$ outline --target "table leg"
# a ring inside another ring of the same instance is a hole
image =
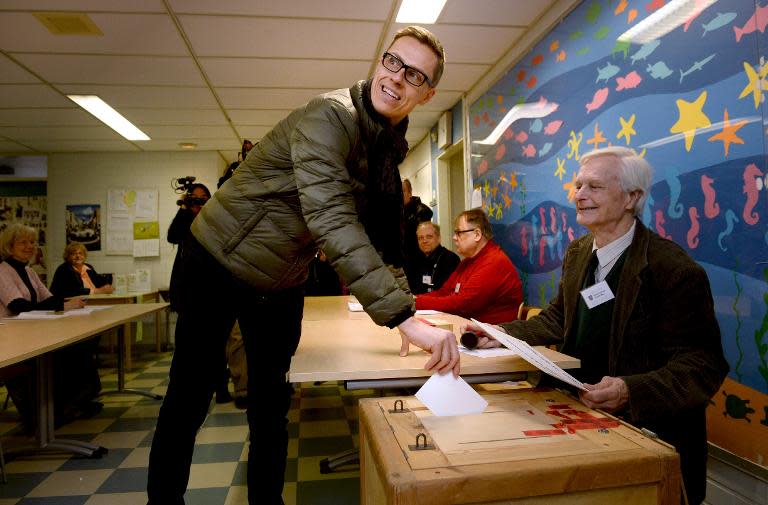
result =
[[[156,348],[156,352],[159,354],[162,350],[161,340],[160,335],[160,313],[159,311],[155,313],[155,328]]]
[[[56,438],[54,432],[53,375],[52,370],[53,362],[51,353],[46,353],[36,358],[36,394],[37,398],[36,427],[36,443],[16,446],[7,451],[7,454],[15,454],[33,451],[46,450],[57,450],[71,452],[94,458],[99,458],[108,452],[107,448],[82,441]]]
[[[118,340],[117,368],[118,382],[118,388],[115,390],[102,391],[99,396],[110,394],[136,394],[159,400],[163,400],[163,395],[148,392],[136,389],[126,388],[125,385],[125,376],[126,368],[125,364],[126,358],[121,350],[126,349],[123,341],[127,340],[126,334],[125,324],[122,328],[118,328],[118,332],[117,336]]]
[[[122,339],[120,334],[118,334],[118,360],[121,353],[124,357],[124,365],[126,370],[130,371],[132,367],[132,357],[131,350],[133,337],[131,329],[132,329],[132,322],[128,322],[123,325]]]

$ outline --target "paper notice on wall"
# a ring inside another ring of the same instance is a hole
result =
[[[127,275],[128,283],[128,291],[132,293],[143,293],[151,291],[151,272],[147,269],[137,269],[136,271]]]
[[[124,274],[113,274],[113,285],[115,294],[125,294],[128,290],[128,285],[127,276]]]

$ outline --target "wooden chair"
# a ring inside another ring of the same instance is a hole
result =
[[[541,312],[543,309],[539,307],[525,305],[521,303],[518,310],[518,319],[522,320],[526,320],[530,319]]]

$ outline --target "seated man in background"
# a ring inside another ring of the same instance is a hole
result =
[[[652,171],[649,163],[628,148],[608,147],[582,156],[576,182],[576,203],[577,221],[591,232],[569,245],[564,259],[558,293],[536,318],[502,325],[504,331],[533,345],[560,345],[560,351],[581,359],[581,367],[572,374],[585,383],[589,391],[578,394],[586,406],[613,412],[636,426],[647,428],[675,447],[680,454],[682,475],[689,504],[699,504],[704,500],[706,488],[707,446],[705,410],[710,399],[719,389],[728,371],[724,355],[707,274],[682,248],[647,229],[639,219],[652,182]],[[479,333],[478,347],[496,347],[501,344]],[[606,300],[594,305],[594,299]]]
[[[519,306],[522,301],[522,286],[515,267],[501,248],[494,242],[490,223],[483,209],[473,209],[462,212],[456,219],[453,237],[458,252],[464,258],[441,288],[432,292],[416,296],[416,309],[434,309],[468,318],[472,317],[487,323],[495,324],[505,321],[516,319]]]
[[[413,281],[409,278],[410,289],[415,294],[421,294],[431,292],[440,288],[460,263],[460,258],[454,253],[441,245],[439,225],[430,221],[426,221],[419,224],[416,233],[419,248],[421,253],[414,257],[411,267],[413,274]]]

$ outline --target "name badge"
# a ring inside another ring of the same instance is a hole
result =
[[[457,283],[455,286],[454,291],[455,293],[459,293],[460,287],[460,283]]]
[[[423,275],[422,278],[422,283],[426,285],[431,286],[432,284],[432,277],[429,275]]]
[[[589,309],[591,309],[614,298],[614,295],[606,281],[598,282],[592,286],[581,291],[581,295]]]

